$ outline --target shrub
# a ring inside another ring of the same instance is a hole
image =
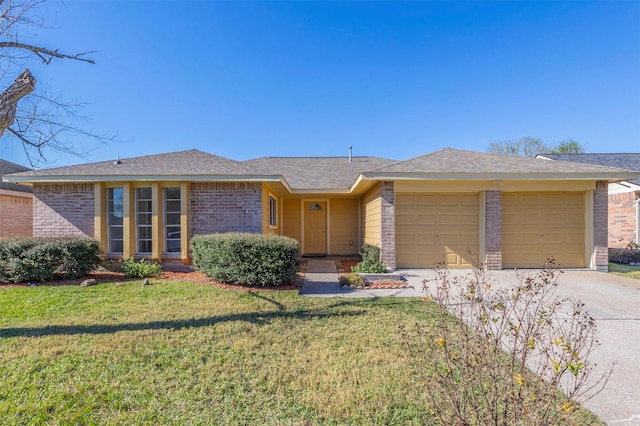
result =
[[[356,273],[350,273],[339,278],[339,282],[341,286],[348,286],[361,287],[366,285],[364,278],[360,275]]]
[[[120,271],[124,273],[126,277],[133,278],[146,278],[160,275],[162,272],[161,266],[153,261],[146,261],[144,258],[137,262],[133,257],[128,259],[124,259],[120,268]]]
[[[298,242],[293,239],[281,236],[241,233],[229,233],[198,236],[193,237],[190,242],[194,266],[212,278],[220,282],[254,286],[279,285],[289,282],[295,278],[296,274],[295,267],[298,260],[300,251]]]
[[[100,264],[100,246],[97,240],[86,238],[19,238],[0,241],[0,282],[50,281],[57,279],[72,279],[86,276]]]
[[[613,263],[625,264],[627,265],[631,263],[640,263],[640,250],[638,249],[624,248],[626,249],[609,249],[609,261]]]
[[[555,294],[561,272],[552,259],[546,263],[544,269],[534,275],[518,275],[516,284],[509,287],[502,287],[492,280],[481,265],[474,265],[474,271],[467,276],[451,276],[446,269],[435,269],[435,293],[430,293],[425,280],[425,289],[440,306],[437,316],[437,327],[429,329],[419,326],[412,332],[401,326],[403,337],[412,356],[422,357],[424,361],[419,373],[424,383],[435,383],[445,389],[444,397],[434,397],[435,411],[443,424],[565,424],[565,416],[577,406],[576,399],[586,400],[601,390],[611,374],[610,368],[596,378],[592,377],[594,365],[589,356],[598,345],[595,320],[584,310],[584,304],[579,301],[558,298]],[[429,392],[431,386],[424,386],[424,391]]]
[[[363,260],[351,268],[353,272],[364,273],[387,273],[387,268],[380,260],[380,251],[379,247],[365,243],[362,244],[362,245],[360,254]]]

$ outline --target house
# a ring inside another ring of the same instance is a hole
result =
[[[19,236],[24,236],[28,237],[32,236],[32,225],[33,221],[32,206],[32,190],[31,186],[3,182],[1,178],[6,174],[11,174],[30,170],[30,169],[8,161],[0,159],[0,238],[7,238]]]
[[[34,236],[91,236],[99,240],[107,257],[141,256],[166,261],[176,259],[189,263],[188,241],[193,235],[235,231],[280,234],[299,240],[303,255],[356,255],[362,242],[380,246],[383,263],[392,268],[427,268],[440,261],[452,268],[469,268],[475,255],[491,269],[540,267],[548,257],[553,257],[565,267],[599,269],[607,268],[607,185],[612,182],[639,179],[640,174],[616,168],[446,149],[404,161],[362,156],[311,158],[264,157],[240,162],[196,150],[192,150],[6,175],[5,181],[32,184],[34,195]]]
[[[611,182],[608,187],[608,214],[609,218],[608,227],[608,245],[612,248],[625,248],[631,243],[640,244],[640,178],[621,182]],[[640,153],[599,153],[597,154],[545,154],[537,156],[547,159],[614,167],[640,172]]]

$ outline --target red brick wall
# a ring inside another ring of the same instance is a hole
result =
[[[502,191],[485,191],[485,258],[484,262],[487,268],[493,270],[498,270],[502,269]]]
[[[94,237],[94,188],[92,184],[35,184],[33,188],[34,201],[33,208],[33,236],[38,237]]]
[[[18,236],[29,237],[33,236],[33,201],[31,197],[15,196],[4,194],[0,194],[0,238],[6,238]]]
[[[618,248],[624,248],[631,242],[636,242],[636,201],[638,198],[638,193],[634,192],[629,193],[611,194],[608,197],[609,201],[608,208],[609,221],[608,242],[609,247]]]
[[[229,232],[239,232],[262,233],[262,185],[257,183],[191,183],[190,207],[191,213],[191,236],[198,235]]]

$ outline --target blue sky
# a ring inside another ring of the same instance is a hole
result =
[[[239,160],[263,156],[344,156],[351,145],[355,155],[372,155],[402,160],[446,147],[483,151],[492,142],[532,136],[551,143],[570,138],[585,143],[589,152],[639,152],[640,143],[640,2],[301,2],[124,2],[51,2],[46,11],[51,29],[39,31],[32,41],[71,53],[95,50],[96,65],[58,60],[49,65],[29,64],[34,75],[54,93],[88,103],[81,112],[91,117],[86,128],[97,133],[117,131],[122,141],[98,147],[85,158],[49,154],[50,166],[152,154],[194,148]],[[21,146],[1,141],[0,158],[27,164]],[[77,139],[78,147],[95,148],[90,141]]]

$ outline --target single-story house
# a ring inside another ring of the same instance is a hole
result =
[[[32,237],[33,211],[32,203],[33,205],[32,187],[27,185],[19,185],[2,181],[2,176],[15,173],[29,171],[30,169],[8,161],[0,159],[0,238],[7,238],[20,236],[25,237]]]
[[[99,239],[107,256],[121,257],[140,256],[166,261],[176,259],[189,263],[188,241],[193,235],[235,231],[285,235],[299,240],[303,255],[356,255],[362,242],[379,246],[383,262],[390,268],[427,268],[440,261],[452,268],[470,268],[474,255],[491,269],[540,267],[549,256],[567,268],[607,269],[607,187],[609,183],[640,178],[640,174],[616,168],[448,149],[403,161],[363,156],[311,158],[264,157],[241,162],[196,150],[192,150],[19,173],[4,177],[8,182],[32,184],[34,196],[34,236],[89,236]]]
[[[608,214],[609,218],[608,227],[608,245],[612,248],[624,248],[630,244],[640,244],[640,178],[625,181],[610,183],[608,187]],[[640,153],[593,153],[591,154],[542,154],[537,157],[555,160],[597,165],[620,168],[633,171],[640,172]]]

